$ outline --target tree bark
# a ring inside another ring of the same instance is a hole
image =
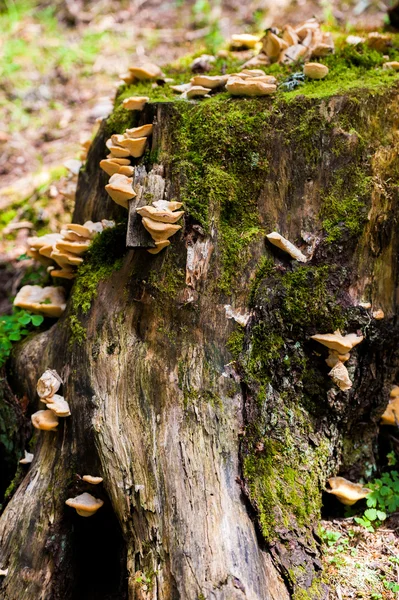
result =
[[[259,230],[234,256],[230,290],[218,284],[226,272],[226,223],[238,209],[229,199],[229,185],[221,205],[215,196],[216,182],[207,188],[205,171],[202,203],[209,209],[209,228],[197,218],[186,190],[193,172],[177,152],[184,120],[187,137],[203,119],[201,104],[167,104],[152,105],[141,119],[157,118],[152,150],[143,161],[150,176],[164,174],[164,199],[182,199],[186,207],[185,226],[172,240],[171,248],[153,257],[143,249],[127,250],[121,267],[101,282],[87,314],[77,313],[86,339],[75,341],[70,326],[79,278],[73,286],[66,313],[56,324],[22,344],[12,362],[14,390],[29,395],[31,413],[38,408],[35,383],[46,367],[57,369],[64,381],[63,394],[71,406],[72,417],[62,420],[56,433],[36,432],[35,460],[0,518],[0,568],[10,569],[0,584],[4,600],[44,599],[271,600],[328,598],[328,592],[321,582],[317,528],[325,479],[338,471],[353,478],[373,469],[378,458],[378,421],[398,369],[397,288],[397,184],[395,140],[397,89],[393,87],[380,94],[364,91],[326,99],[299,98],[274,110],[269,101],[234,100],[224,105],[225,114],[240,107],[250,117],[263,111],[265,128],[256,131],[256,147],[248,160],[257,165],[267,159],[265,171],[247,169],[248,186],[254,177],[260,182],[258,196],[247,201],[255,204]],[[97,136],[80,179],[74,221],[125,216],[122,210],[111,202],[104,190],[106,179],[97,164],[105,155],[104,141],[110,132],[105,125]],[[353,388],[341,393],[328,376],[324,350],[309,339],[312,334],[329,332],[337,324],[348,332],[361,331],[367,336],[348,362]],[[229,171],[235,140],[242,136],[241,121],[235,116],[215,155],[197,168],[209,169],[218,159],[222,173]],[[302,266],[266,243],[264,234],[276,229],[310,253],[309,262]],[[64,500],[86,490],[105,501],[104,507],[90,520],[77,516]],[[377,322],[358,302],[365,299],[385,311],[385,319]],[[244,328],[226,317],[226,304],[249,319]],[[105,483],[95,489],[78,478],[84,474],[101,475]],[[348,196],[358,201],[354,212]]]

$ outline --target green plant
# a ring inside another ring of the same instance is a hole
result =
[[[391,472],[382,474],[382,476],[367,484],[372,491],[368,494],[366,501],[368,508],[364,513],[362,517],[355,517],[355,521],[364,527],[370,532],[374,532],[376,526],[386,519],[388,514],[395,512],[399,507],[399,474],[396,470]]]
[[[42,315],[33,315],[24,310],[15,309],[11,315],[4,315],[0,316],[0,367],[4,364],[11,352],[13,342],[19,341],[30,332],[32,326],[37,327],[41,325],[44,319]]]

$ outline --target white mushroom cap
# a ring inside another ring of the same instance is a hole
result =
[[[31,415],[31,419],[33,426],[37,429],[47,431],[55,431],[58,425],[58,417],[53,411],[49,410],[40,410]]]
[[[67,417],[71,415],[71,414],[68,402],[61,396],[56,394],[49,398],[42,398],[41,400],[47,404],[47,408],[55,413],[59,417]]]
[[[145,80],[158,79],[163,77],[162,70],[156,65],[152,63],[146,63],[140,66],[135,66],[129,67],[129,71],[136,79],[141,80]]]
[[[210,89],[214,89],[225,85],[230,75],[219,75],[215,76],[201,75],[195,75],[191,80],[192,86],[200,86],[204,88]],[[186,89],[181,91],[187,91]]]
[[[138,214],[143,217],[147,217],[159,222],[168,223],[175,223],[184,215],[184,211],[173,212],[169,210],[161,210],[150,205],[148,206],[144,206],[136,209]]]
[[[311,338],[329,348],[336,351],[340,354],[345,354],[351,350],[355,346],[362,342],[364,338],[363,336],[358,336],[354,333],[343,336],[338,329],[332,334],[314,334]]]
[[[69,506],[76,509],[78,515],[85,517],[89,517],[95,514],[99,508],[103,506],[104,502],[100,499],[95,498],[90,493],[84,493],[76,497],[68,499],[65,503]]]
[[[65,292],[64,288],[60,287],[48,286],[43,288],[39,286],[30,286],[28,285],[21,288],[15,298],[13,304],[18,307],[23,308],[32,312],[45,315],[51,317],[59,317],[64,311],[66,307]]]
[[[372,490],[369,489],[358,483],[353,483],[342,477],[334,477],[327,479],[331,489],[326,489],[327,492],[337,496],[338,500],[345,505],[353,505],[359,500],[365,498]]]
[[[150,234],[154,241],[162,241],[166,240],[175,234],[178,230],[182,229],[180,225],[172,224],[157,222],[150,218],[144,217],[142,220],[144,226]]]
[[[62,384],[62,379],[55,370],[50,369],[46,369],[46,370],[39,379],[37,383],[37,392],[40,398],[48,398],[54,395],[59,389]]]
[[[62,235],[58,233],[53,233],[47,234],[41,236],[29,237],[28,238],[27,242],[30,247],[39,250],[46,246],[52,246],[58,241],[62,239]]]
[[[266,236],[269,241],[274,245],[282,250],[286,252],[293,258],[301,262],[306,262],[307,260],[306,256],[293,244],[288,240],[276,232],[272,232]]]
[[[306,76],[311,79],[322,79],[328,74],[329,70],[327,66],[319,63],[305,63],[303,72]]]
[[[165,248],[170,245],[170,241],[168,240],[164,240],[162,241],[155,241],[155,248],[151,248],[147,249],[148,252],[152,254],[157,254],[163,250]]]
[[[153,125],[151,124],[145,124],[145,125],[125,130],[125,137],[132,138],[136,138],[147,137],[151,135],[153,130]]]
[[[132,179],[120,174],[114,174],[110,179],[108,185],[104,186],[106,190],[112,199],[118,204],[124,207],[124,208],[128,208],[128,200],[136,196],[136,194],[132,188],[133,180]]]
[[[32,463],[34,456],[34,454],[30,453],[25,450],[24,453],[24,458],[19,461],[20,464],[28,464]]]
[[[84,475],[82,478],[82,480],[89,483],[93,485],[97,485],[101,483],[103,480],[103,478],[101,477],[97,477],[89,475]]]
[[[123,108],[129,110],[137,110],[141,111],[149,100],[149,97],[144,97],[134,96],[128,98],[123,101]]]

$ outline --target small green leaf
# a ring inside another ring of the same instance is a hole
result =
[[[44,317],[41,315],[35,315],[33,316],[32,317],[32,323],[34,326],[38,326],[42,324],[44,320]]]
[[[370,508],[365,511],[364,516],[366,518],[370,521],[375,521],[377,518],[377,510],[373,509],[375,508]]]
[[[27,314],[24,314],[24,315],[18,318],[18,322],[22,324],[22,325],[26,325],[30,323],[31,321],[31,316]]]

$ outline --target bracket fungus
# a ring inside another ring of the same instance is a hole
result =
[[[143,81],[163,78],[163,74],[161,69],[156,65],[152,63],[145,63],[140,66],[133,66],[128,69],[132,76],[139,81]]]
[[[149,97],[133,96],[123,100],[123,101],[122,105],[124,109],[129,110],[135,110],[142,111],[145,105],[149,100]]]
[[[329,70],[327,66],[320,63],[306,63],[304,66],[304,72],[305,76],[311,79],[323,79],[328,74]]]
[[[74,498],[71,498],[66,500],[65,504],[75,509],[78,515],[85,517],[89,517],[93,515],[103,506],[104,502],[100,499],[95,498],[90,493],[84,493]]]
[[[20,307],[32,312],[55,318],[60,317],[66,307],[65,293],[64,288],[49,286],[43,288],[37,285],[26,285],[19,290],[13,302],[14,306]]]
[[[100,484],[103,480],[103,478],[101,477],[97,477],[89,475],[84,475],[82,478],[82,480],[93,485],[97,485]]]
[[[162,210],[150,205],[144,206],[137,209],[137,213],[143,217],[147,217],[156,221],[167,223],[176,223],[183,215],[185,211],[178,211],[174,212],[170,210],[166,209]]]
[[[68,402],[61,396],[56,394],[49,398],[42,398],[41,400],[47,404],[47,408],[55,413],[59,417],[67,417],[71,415],[71,414]]]
[[[116,173],[110,178],[109,183],[104,187],[114,202],[124,207],[124,208],[128,208],[128,201],[137,195],[132,188],[133,179],[121,174]]]
[[[209,89],[207,90],[214,89],[225,86],[226,83],[230,75],[218,75],[214,76],[202,75],[195,75],[191,80],[191,86],[200,86]]]
[[[31,415],[31,419],[33,426],[37,429],[47,431],[55,431],[59,423],[57,415],[51,410],[47,409],[48,410],[40,410],[36,412]]]
[[[328,483],[331,489],[325,489],[329,493],[335,495],[342,504],[350,506],[354,504],[358,501],[366,497],[372,490],[363,486],[362,484],[352,482],[342,477],[333,477],[328,479]]]
[[[150,254],[156,254],[166,247],[170,245],[169,238],[174,235],[177,231],[181,229],[180,225],[175,224],[183,215],[185,211],[175,211],[182,206],[182,203],[174,201],[170,202],[163,200],[158,200],[152,205],[147,205],[136,209],[137,213],[141,216],[143,225],[150,234],[155,244],[155,248],[147,249]]]
[[[351,379],[350,381],[349,375],[347,369],[343,363],[339,361],[336,363],[328,374],[332,378],[334,382],[342,391],[346,391],[350,389],[353,385]]]
[[[151,124],[146,124],[141,126],[125,130],[124,135],[128,138],[138,138],[147,137],[151,135],[152,135],[153,129],[153,125]]]
[[[191,99],[198,97],[202,97],[208,95],[210,90],[209,88],[204,87],[197,85],[193,85],[182,95],[186,97],[186,98]]]
[[[364,337],[362,335],[358,336],[356,333],[348,334],[344,336],[338,330],[331,334],[316,334],[310,337],[325,346],[330,349],[335,351],[340,354],[344,355],[350,351],[354,347],[363,341]]]
[[[381,424],[386,425],[399,426],[399,387],[395,386],[390,393],[390,401],[381,417]]]
[[[120,172],[121,168],[125,167],[130,165],[130,160],[126,158],[120,158],[112,157],[114,158],[109,158],[101,160],[99,164],[100,168],[104,171],[110,176]]]
[[[41,399],[51,398],[59,389],[62,384],[62,380],[56,371],[51,369],[47,369],[38,380],[36,389],[38,394]]]
[[[259,37],[249,34],[232,34],[230,42],[230,48],[233,50],[242,50],[251,49],[255,48],[259,41]]]
[[[398,71],[399,69],[399,62],[397,61],[390,61],[383,63],[383,68],[386,69]]]
[[[289,254],[293,258],[301,262],[306,262],[307,260],[306,256],[293,244],[277,232],[273,232],[265,236],[274,245]]]
[[[19,461],[20,464],[31,464],[33,460],[34,456],[34,454],[30,453],[25,450],[24,453],[24,458]]]
[[[166,240],[170,237],[174,235],[177,231],[181,229],[181,225],[159,222],[145,216],[142,220],[144,226],[151,235],[151,236],[155,242],[160,242]]]
[[[130,156],[136,158],[140,158],[144,154],[145,148],[147,141],[147,137],[143,137],[129,138],[125,138],[118,144],[123,148],[128,150]]]
[[[269,95],[275,92],[277,88],[276,85],[257,80],[259,78],[251,78],[243,79],[238,76],[231,76],[226,83],[226,88],[231,95],[238,96],[262,96]]]

